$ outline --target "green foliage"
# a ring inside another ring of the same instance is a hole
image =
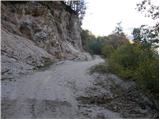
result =
[[[104,43],[103,38],[104,37],[98,37],[96,38],[90,31],[86,30],[82,30],[81,37],[82,41],[82,45],[85,50],[91,54],[101,54],[101,49],[103,45],[103,41]]]
[[[115,50],[112,45],[104,45],[102,48],[102,54],[107,58],[109,58],[114,51]]]
[[[92,54],[95,54],[102,55],[106,56],[108,54],[104,54],[108,52],[109,55],[111,51],[115,49],[124,44],[129,43],[129,41],[126,37],[125,35],[115,34],[117,33],[112,34],[108,36],[99,37],[95,37],[92,33],[87,30],[82,30],[81,36],[82,40],[82,45],[84,49]]]
[[[139,85],[143,88],[150,90],[150,91],[155,93],[157,92],[159,88],[158,81],[159,77],[158,79],[159,73],[158,60],[151,58],[146,59],[145,61],[141,62],[140,63],[136,69],[135,74],[135,76],[133,76],[137,79],[137,83],[140,83],[137,85]]]
[[[82,44],[83,47],[86,51],[91,53],[92,54],[105,55],[103,56],[110,54],[110,52],[114,49],[115,49],[124,44],[129,43],[129,40],[128,40],[123,32],[121,25],[121,23],[118,23],[116,28],[115,29],[113,33],[107,36],[101,36],[95,37],[90,31],[86,30],[82,30],[81,34]],[[111,50],[108,49],[111,48]],[[106,54],[107,53],[109,54]]]
[[[145,28],[147,26],[141,26],[140,30],[139,28],[135,29],[133,33],[135,41],[136,39],[137,41],[133,44],[129,44],[129,41],[120,29],[117,29],[118,31],[110,35],[101,37],[96,37],[89,32],[90,31],[85,31],[82,36],[82,42],[86,50],[87,50],[92,54],[98,54],[102,55],[106,58],[107,58],[105,63],[103,64],[97,65],[91,68],[90,73],[92,73],[96,72],[106,74],[104,73],[111,72],[116,74],[119,76],[124,79],[129,80],[134,80],[137,84],[144,92],[145,93],[156,100],[158,100],[159,90],[159,61],[158,54],[154,49],[152,46],[152,41],[156,40],[158,33],[154,34],[155,31],[151,29]]]
[[[139,11],[145,14],[145,17],[149,17],[153,19],[156,23],[154,26],[151,26],[143,25],[139,28],[135,28],[133,32],[134,39],[138,40],[142,43],[149,43],[152,45],[150,46],[157,47],[158,47],[159,39],[159,20],[158,22],[159,14],[159,7],[158,5],[154,5],[152,1],[150,0],[142,0],[142,2],[138,4],[137,3],[137,7],[138,11]],[[137,34],[138,36],[135,35]],[[139,39],[136,38],[138,37]]]
[[[141,41],[142,35],[141,37],[141,32],[140,28],[134,28],[132,33],[133,35],[133,40],[136,41]]]
[[[120,77],[127,80],[134,80],[140,88],[148,95],[156,100],[158,100],[159,90],[159,56],[157,52],[153,49],[149,47],[145,46],[143,46],[140,44],[124,44],[115,49],[110,45],[105,45],[102,50],[102,52],[107,59],[106,58],[106,63],[101,65],[98,65],[91,69],[91,73],[92,73],[97,71],[99,73],[104,73],[102,74],[109,72],[116,74]]]
[[[117,49],[117,50],[113,52],[109,60],[109,66],[110,64],[109,69],[113,72],[114,72],[120,76],[127,79],[131,78],[133,74],[132,70],[134,69],[137,64],[138,51],[139,47],[134,47],[133,45],[127,44],[129,45],[123,45]]]
[[[159,89],[159,60],[158,55],[155,51],[148,49],[143,49],[143,50],[140,57],[139,58],[139,62],[134,72],[135,72],[134,74],[134,78],[139,86],[148,92],[154,97],[157,99],[158,99]]]
[[[90,52],[90,50],[89,46],[92,42],[93,41],[95,40],[95,37],[90,31],[86,30],[82,30],[81,34],[82,44],[82,45],[84,49],[85,50],[89,52]]]
[[[158,92],[159,86],[159,65],[158,54],[153,50],[149,48],[146,48],[142,46],[138,45],[133,45],[129,44],[127,45],[123,45],[117,49],[117,50],[112,53],[108,61],[109,67],[108,69],[112,72],[115,73],[121,77],[125,79],[128,79],[135,80],[135,81],[139,87],[143,89],[145,91],[149,92],[151,96],[152,95],[155,96],[156,100],[158,97],[159,90]]]
[[[126,37],[126,36],[115,34],[110,34],[112,35],[108,35],[105,39],[105,44],[103,45],[110,45],[115,49],[116,49],[120,46],[124,44],[129,43],[129,41]]]
[[[159,32],[158,28],[159,30],[159,26],[158,24],[155,26],[151,26],[143,25],[139,28],[134,28],[133,32],[132,33],[134,38],[132,39],[136,42],[138,42],[142,44],[143,45],[150,44],[150,48],[152,46],[156,46],[154,45],[158,46],[158,44],[157,44],[159,41]]]
[[[129,41],[124,34],[119,34],[113,33],[115,34],[112,34],[106,37],[105,38],[103,45],[102,49],[101,47],[101,52],[104,57],[109,58],[114,51],[122,45],[129,44]]]
[[[101,55],[101,49],[103,45],[103,41],[95,39],[94,41],[90,42],[89,47],[91,55],[92,54]]]

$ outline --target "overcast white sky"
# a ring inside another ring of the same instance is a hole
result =
[[[90,30],[91,32],[97,36],[99,35],[101,36],[110,34],[115,28],[116,24],[121,21],[123,23],[121,24],[125,33],[130,36],[133,29],[133,28],[138,27],[143,24],[148,24],[152,25],[153,24],[153,20],[151,18],[147,18],[141,13],[136,11],[136,4],[141,2],[143,0],[85,0],[87,3],[87,7],[86,14],[83,20],[82,28]],[[155,3],[155,1],[157,2],[159,0],[153,0]]]

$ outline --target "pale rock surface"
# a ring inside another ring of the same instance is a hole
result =
[[[44,66],[46,62],[52,62],[57,60],[87,60],[91,59],[91,56],[83,51],[81,41],[81,35],[80,37],[81,29],[81,24],[78,17],[72,9],[67,6],[62,2],[42,2],[35,1],[30,2],[24,1],[20,2],[10,1],[3,1],[1,6],[2,30],[1,34],[2,36],[2,79],[13,78],[20,74],[24,74],[31,71],[38,66]]]

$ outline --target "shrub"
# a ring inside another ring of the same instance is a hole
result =
[[[114,33],[110,35],[108,35],[105,39],[105,45],[110,45],[114,48],[116,49],[120,46],[126,44],[130,43],[129,42],[129,41],[126,37],[125,35],[114,34]]]
[[[153,50],[149,48],[144,48],[143,46],[137,45],[133,45],[129,44],[127,45],[123,45],[113,52],[110,57],[108,61],[108,70],[109,70],[113,73],[114,73],[123,78],[128,79],[134,80],[141,89],[146,92],[150,94],[148,95],[154,96],[154,98],[158,99],[159,89],[159,65],[158,54]]]
[[[86,30],[82,30],[81,34],[82,44],[83,48],[88,52],[92,54],[104,55],[108,55],[106,57],[111,53],[113,49],[117,49],[120,46],[124,44],[130,43],[129,42],[129,41],[126,37],[125,35],[118,34],[114,33],[108,36],[104,36],[100,37],[100,36],[97,37],[93,35],[90,31]],[[103,47],[105,48],[102,48]],[[109,50],[111,51],[108,51]]]
[[[121,77],[128,79],[133,77],[134,72],[133,71],[138,63],[138,57],[140,53],[140,47],[138,46],[134,46],[130,44],[125,44],[127,45],[123,45],[113,52],[110,57],[108,61],[109,63],[109,70],[117,74]]]
[[[99,40],[94,40],[90,42],[89,45],[90,53],[92,54],[101,55],[101,49],[103,45],[103,41]]]
[[[146,53],[147,54],[142,54],[144,55],[140,57],[146,58],[144,60],[140,61],[139,62],[139,63],[136,69],[135,70],[134,77],[138,86],[147,92],[153,97],[158,100],[159,90],[159,60],[153,56],[152,57]],[[154,54],[153,52],[152,54]]]
[[[102,55],[104,55],[104,57],[109,58],[114,51],[115,49],[114,50],[113,46],[109,45],[105,45],[103,46],[101,52],[102,50]]]
[[[110,45],[104,45],[104,47],[102,49],[102,53],[106,58],[107,56],[106,62],[105,64],[97,65],[91,69],[91,73],[96,72],[101,73],[105,73],[109,72],[117,74],[119,76],[124,79],[129,80],[134,80],[139,88],[141,88],[143,92],[151,98],[151,100],[155,101],[154,103],[158,104],[159,94],[159,57],[158,52],[157,52],[153,49],[149,47],[143,46],[145,45],[135,44],[124,44],[115,49]]]
[[[95,37],[90,31],[86,30],[82,30],[81,34],[82,44],[82,45],[85,51],[86,50],[88,52],[90,52],[89,44],[91,44],[96,38]]]

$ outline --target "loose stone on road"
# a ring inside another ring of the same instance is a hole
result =
[[[91,86],[93,83],[94,78],[87,73],[89,68],[104,61],[103,59],[99,58],[91,61],[65,61],[64,63],[56,65],[54,64],[50,66],[47,70],[37,72],[31,75],[28,75],[22,78],[15,81],[6,81],[2,82],[2,118],[86,118],[84,111],[80,111],[79,104],[76,98],[80,96],[85,94],[85,89]],[[95,106],[92,111],[94,115],[87,117],[90,118],[96,118],[101,108]],[[116,112],[114,117],[119,118]],[[108,114],[112,113],[108,110]],[[107,112],[104,109],[103,111]]]

